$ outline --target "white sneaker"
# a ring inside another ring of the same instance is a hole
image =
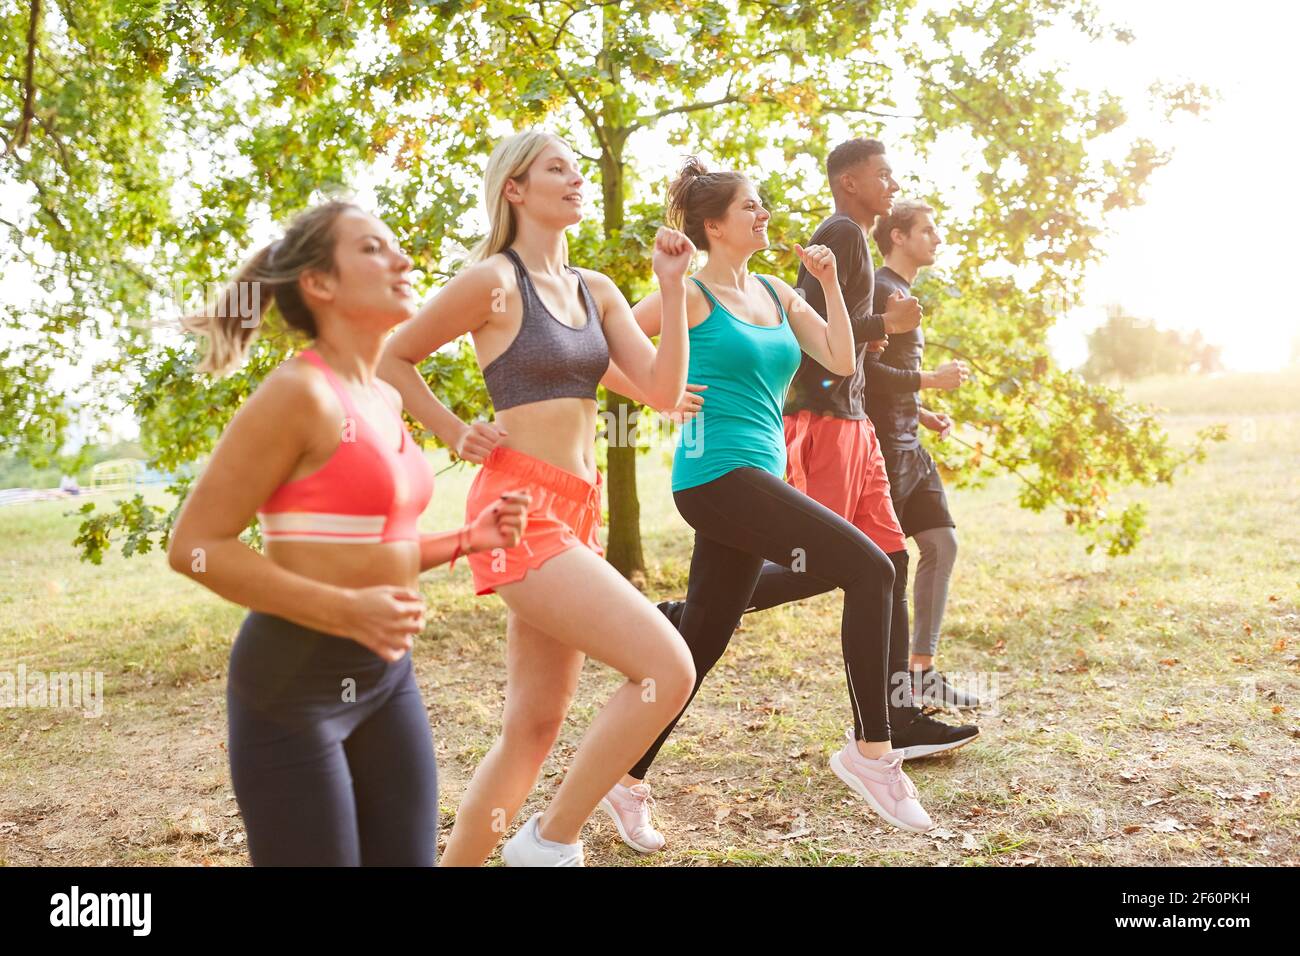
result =
[[[507,841],[502,850],[502,857],[508,867],[584,867],[584,854],[582,841],[572,844],[558,844],[551,841],[543,841],[538,831],[540,812],[535,814]]]

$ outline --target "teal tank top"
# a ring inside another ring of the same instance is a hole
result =
[[[775,300],[782,320],[778,326],[756,326],[729,313],[697,278],[692,277],[713,307],[704,321],[689,330],[688,382],[708,386],[700,413],[684,425],[678,433],[672,469],[673,492],[707,483],[739,467],[755,467],[785,479],[786,457],[782,412],[787,390],[800,364],[801,350],[777,295],[765,278],[757,276]]]

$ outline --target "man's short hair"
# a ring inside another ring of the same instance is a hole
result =
[[[860,137],[838,144],[829,154],[826,161],[826,171],[828,180],[834,189],[835,180],[838,175],[875,155],[884,155],[885,147],[879,140]]]
[[[935,210],[920,200],[899,200],[894,203],[891,211],[888,215],[877,217],[872,234],[883,257],[889,255],[893,248],[892,231],[896,229],[903,231],[908,236],[922,214],[933,214]]]

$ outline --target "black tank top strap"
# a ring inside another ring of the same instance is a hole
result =
[[[511,247],[505,247],[502,251],[512,262],[519,273],[526,276],[526,269],[523,264],[521,259],[515,250]]]

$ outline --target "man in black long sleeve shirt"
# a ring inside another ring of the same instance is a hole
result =
[[[858,351],[855,372],[849,376],[836,376],[805,353],[787,394],[784,411],[786,415],[796,415],[803,411],[830,415],[842,420],[862,420],[867,418],[863,400],[864,381],[864,355],[868,350],[868,343],[884,340],[889,332],[898,333],[919,321],[920,313],[914,299],[884,304],[878,309],[873,305],[874,271],[865,225],[840,210],[838,206],[835,213],[819,225],[808,243],[825,245],[835,253],[837,270]],[[821,316],[826,314],[825,298],[821,287],[800,265],[795,287]]]
[[[870,356],[866,365],[866,408],[877,432],[888,470],[893,503],[904,533],[916,540],[920,554],[913,591],[913,638],[910,664],[914,677],[914,686],[923,702],[977,706],[975,695],[950,685],[933,664],[957,544],[955,530],[937,467],[921,445],[918,432],[921,424],[946,436],[952,421],[945,415],[937,415],[921,407],[918,394],[921,388],[956,388],[967,377],[964,362],[948,362],[932,373],[921,370],[925,335],[920,327],[891,337],[882,353]],[[931,207],[915,201],[902,201],[876,223],[873,233],[887,263],[876,272],[875,304],[878,308],[892,297],[911,294],[911,284],[920,268],[933,264],[940,241]]]

